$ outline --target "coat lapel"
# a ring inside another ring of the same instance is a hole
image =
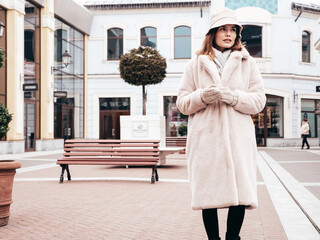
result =
[[[214,62],[210,60],[208,56],[204,55],[200,55],[199,58],[200,67],[201,65],[210,76],[212,80],[212,82],[218,85],[221,85],[221,81],[219,73],[217,68]]]
[[[208,56],[204,55],[199,55],[199,65],[204,68],[206,72],[211,76],[212,82],[218,85],[227,86],[228,81],[233,73],[239,66],[241,63],[242,59],[247,59],[249,55],[248,51],[244,48],[240,51],[233,51],[230,55],[226,63],[221,77],[220,78],[219,72],[214,62],[210,60]]]
[[[226,63],[222,74],[221,81],[223,86],[227,86],[229,80],[233,73],[241,64],[242,59],[247,59],[249,55],[249,54],[246,49],[242,49],[241,51],[234,51],[230,54],[229,58]]]

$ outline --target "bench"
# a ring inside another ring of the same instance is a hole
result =
[[[166,137],[166,146],[169,147],[186,147],[187,137]]]
[[[62,159],[58,159],[57,162],[62,168],[60,179],[60,183],[63,183],[64,179],[64,172],[67,171],[68,180],[72,180],[69,169],[69,165],[114,165],[137,166],[152,166],[151,184],[152,184],[159,180],[157,169],[157,165],[159,160],[159,140],[100,140],[78,139],[74,139],[70,140],[65,140],[64,149],[65,152]]]

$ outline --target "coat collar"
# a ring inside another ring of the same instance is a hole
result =
[[[221,78],[218,71],[218,70],[213,61],[210,60],[208,56],[204,55],[198,55],[200,65],[203,66],[208,73],[211,77],[213,79],[220,80],[222,85],[226,86],[228,81],[230,77],[234,71],[240,64],[241,60],[246,60],[249,56],[249,55],[248,51],[244,48],[240,51],[233,51],[230,55],[226,63]]]

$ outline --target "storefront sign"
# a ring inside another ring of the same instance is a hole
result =
[[[65,91],[55,91],[54,93],[54,97],[61,98],[63,98],[67,97],[67,92]]]
[[[136,138],[147,137],[148,137],[148,122],[146,121],[136,121],[134,122],[133,123],[132,129],[133,133],[132,131],[132,136]]]
[[[33,96],[32,97],[32,92],[24,92],[24,98],[32,98]]]
[[[38,89],[38,84],[36,83],[26,83],[24,84],[23,85],[23,91],[37,91]]]

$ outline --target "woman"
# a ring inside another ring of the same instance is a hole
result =
[[[302,145],[301,149],[303,149],[306,142],[307,148],[308,149],[310,149],[309,142],[308,144],[307,138],[309,135],[310,128],[306,118],[304,118],[302,122],[302,124],[300,130],[303,140],[302,141]]]
[[[240,239],[239,235],[244,217],[245,208],[252,209],[257,208],[256,173],[256,160],[257,154],[254,125],[250,115],[259,113],[264,108],[266,99],[261,75],[255,62],[241,43],[241,26],[238,22],[233,11],[229,9],[223,9],[211,16],[210,29],[205,38],[202,46],[196,57],[187,64],[178,94],[177,105],[180,111],[184,114],[189,115],[187,149],[188,170],[192,196],[192,208],[196,210],[202,210],[204,225],[209,239],[220,239],[218,225],[217,208],[229,208],[226,239]]]

